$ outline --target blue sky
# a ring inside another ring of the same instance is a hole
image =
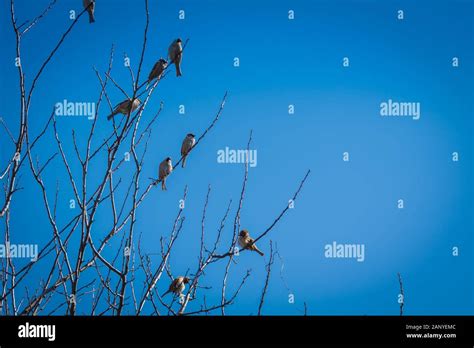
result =
[[[166,54],[169,43],[177,37],[189,40],[182,63],[183,77],[178,79],[171,74],[161,82],[143,117],[150,119],[162,100],[165,107],[153,130],[141,185],[144,189],[148,177],[156,176],[158,163],[169,154],[177,160],[181,141],[187,132],[201,133],[212,120],[225,90],[230,93],[221,119],[188,160],[186,169],[175,173],[168,181],[168,191],[153,190],[139,211],[136,234],[141,234],[146,253],[159,253],[159,237],[169,234],[185,184],[189,185],[185,227],[170,260],[175,276],[197,268],[201,214],[208,185],[213,186],[207,216],[207,236],[214,236],[229,199],[233,198],[233,213],[239,197],[244,168],[239,164],[217,164],[217,151],[226,147],[243,150],[253,129],[252,149],[258,150],[258,167],[250,169],[248,189],[240,221],[252,234],[258,235],[274,220],[298,186],[308,168],[312,172],[294,208],[258,246],[268,254],[269,238],[276,242],[284,262],[283,275],[289,291],[280,278],[280,261],[275,262],[264,313],[300,315],[306,301],[310,315],[398,314],[398,271],[403,275],[406,314],[474,314],[473,237],[473,93],[474,29],[472,1],[258,1],[150,1],[151,23],[142,74],[147,74],[155,61]],[[135,69],[140,56],[144,22],[143,1],[98,0],[94,25],[82,18],[43,75],[31,103],[30,130],[35,135],[44,125],[54,104],[62,100],[95,102],[100,90],[92,66],[104,73],[112,43],[115,47],[113,78],[130,91],[129,71],[123,66],[123,55],[128,54]],[[20,181],[24,189],[16,194],[11,210],[12,235],[15,243],[43,243],[52,237],[37,186],[26,169]],[[69,9],[81,10],[82,1],[62,1],[23,39],[22,62],[29,82],[70,21]],[[18,106],[17,72],[14,63],[14,39],[6,0],[0,7],[0,35],[2,43],[0,91],[0,114],[16,133]],[[254,253],[242,253],[230,274],[230,288],[234,290],[249,267],[253,274],[228,314],[256,314],[267,260]],[[58,179],[61,185],[58,211],[59,221],[65,223],[76,213],[68,208],[72,192],[59,157],[48,167],[46,183],[52,193]],[[75,158],[70,135],[74,128],[80,144],[85,142],[91,122],[84,118],[60,118],[57,124],[75,175],[81,170]],[[416,121],[409,118],[384,118],[379,115],[379,104],[388,99],[421,103],[421,118]],[[324,258],[324,246],[331,242],[365,244],[365,261]],[[202,284],[214,287],[203,291],[209,304],[219,301],[223,265],[212,265]],[[16,0],[19,22],[37,15],[48,2]],[[51,131],[34,152],[44,161],[56,150]],[[104,210],[98,216],[93,234],[98,241],[104,228],[110,227],[110,214]],[[100,109],[96,145],[110,130],[111,124],[105,120],[108,109]],[[32,289],[48,270],[48,264],[39,265],[27,283]],[[7,135],[0,133],[1,164],[10,157]],[[122,93],[110,85],[108,92],[114,104],[124,99]],[[228,223],[221,251],[226,250],[232,230]],[[115,241],[105,253],[110,257],[119,245]],[[186,20],[178,20],[178,10],[186,10]],[[450,160],[453,151],[459,152],[460,162]],[[459,57],[459,68],[452,68],[452,57]],[[288,304],[288,292],[295,294],[295,304]],[[89,313],[88,298],[83,298],[84,313]],[[351,66],[343,68],[342,58],[349,57]],[[288,104],[295,105],[295,115],[288,115]],[[350,162],[341,160],[344,151],[350,152]],[[403,199],[406,207],[397,210],[397,199]],[[122,173],[125,180],[132,172],[126,166]],[[289,9],[295,10],[295,20],[288,20]],[[398,9],[404,10],[404,20],[397,20]],[[177,113],[180,104],[185,105],[186,115]],[[240,68],[233,67],[233,58],[240,58]],[[452,247],[459,247],[459,257],[452,256]],[[103,155],[91,167],[101,168]],[[159,284],[160,291],[167,287],[167,280]]]

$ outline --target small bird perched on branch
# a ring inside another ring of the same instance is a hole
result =
[[[142,102],[138,99],[134,99],[132,103],[131,99],[127,99],[115,106],[113,113],[108,116],[107,115],[107,120],[111,119],[116,115],[120,113],[126,115],[130,114],[136,110]]]
[[[188,134],[187,134],[182,143],[181,150],[181,154],[183,158],[182,165],[183,169],[185,166],[186,159],[188,154],[195,144],[196,142],[194,134],[190,133]]]
[[[176,76],[182,76],[181,70],[182,52],[183,48],[182,47],[182,39],[178,38],[172,42],[168,49],[168,55],[171,62],[175,64],[176,70]]]
[[[162,296],[163,297],[169,293],[172,293],[178,296],[182,295],[181,294],[185,289],[185,284],[188,284],[190,280],[188,277],[183,276],[179,276],[173,280],[168,289]]]
[[[260,251],[254,243],[254,239],[251,238],[248,231],[244,229],[245,230],[240,231],[239,235],[238,240],[239,245],[244,249],[250,250],[256,252],[262,256],[264,256],[264,253]]]
[[[167,67],[168,64],[166,60],[162,58],[160,58],[154,65],[150,73],[149,72],[147,87],[151,82],[153,80],[156,78],[160,78],[164,71]]]
[[[94,23],[95,21],[94,13],[95,9],[95,0],[83,0],[83,5],[86,10],[87,8],[87,11],[89,15],[89,23]]]
[[[159,168],[159,180],[161,180],[162,186],[162,190],[167,190],[166,184],[166,180],[167,176],[171,174],[172,170],[173,170],[172,161],[170,157],[168,157],[160,163]]]

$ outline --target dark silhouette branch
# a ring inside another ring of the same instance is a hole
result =
[[[266,277],[259,305],[258,310],[258,315],[260,316],[262,312],[262,310],[264,303],[265,298],[268,288],[271,273],[271,269],[274,262],[274,258],[273,245],[271,240],[270,242],[270,257],[268,262],[266,266]]]

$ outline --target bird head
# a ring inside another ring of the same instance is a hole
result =
[[[178,43],[182,43],[182,42],[181,38],[177,38],[176,41]]]
[[[196,136],[194,134],[190,133],[186,135],[188,136],[186,137],[193,138]]]
[[[183,278],[183,283],[186,284],[188,284],[190,282],[190,278],[186,277]]]
[[[240,231],[239,235],[242,237],[247,237],[249,236],[249,232],[248,231],[244,229],[245,230]]]
[[[167,162],[171,162],[172,158],[171,160],[171,157],[168,157],[164,160]]]

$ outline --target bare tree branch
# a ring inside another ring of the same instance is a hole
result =
[[[258,314],[260,317],[262,310],[263,306],[269,283],[271,273],[271,269],[274,262],[274,258],[273,245],[271,240],[270,243],[270,256],[269,261],[266,266],[266,271],[267,273],[260,301],[258,309]]]
[[[400,308],[400,316],[403,316],[403,310],[405,299],[403,285],[401,275],[402,274],[398,273],[397,272],[398,278],[400,289],[401,300],[399,300]]]

